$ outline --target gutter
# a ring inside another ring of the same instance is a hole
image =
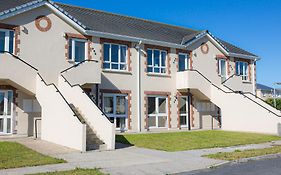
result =
[[[42,0],[36,0],[38,1],[33,1],[16,7],[14,8],[9,9],[2,12],[0,12],[0,20],[6,19],[7,18],[12,17],[14,16],[30,10],[37,8],[46,4],[46,1]]]
[[[106,38],[114,39],[118,40],[122,40],[127,41],[139,43],[141,40],[143,44],[144,43],[154,45],[156,45],[168,47],[180,49],[185,49],[186,47],[185,45],[177,44],[161,41],[147,39],[143,38],[128,36],[123,35],[115,34],[104,32],[100,32],[91,30],[87,30],[86,33],[86,35],[95,36]]]
[[[137,106],[138,122],[138,130],[140,133],[142,129],[141,128],[141,119],[142,109],[141,111],[142,103],[141,105],[142,99],[141,82],[141,64],[142,66],[141,61],[141,47],[142,41],[140,40],[137,45],[136,48],[138,51],[138,59],[137,66],[138,70],[137,71],[137,95],[138,93],[137,101]]]

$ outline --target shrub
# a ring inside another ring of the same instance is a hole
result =
[[[279,110],[281,110],[281,99],[276,99],[276,108]],[[274,107],[274,99],[272,98],[270,98],[266,100],[267,103]]]

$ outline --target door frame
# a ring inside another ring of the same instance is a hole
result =
[[[181,121],[179,122],[180,128],[189,128],[190,119],[189,121],[189,119],[190,115],[189,117],[190,107],[189,97],[190,98],[188,95],[182,95],[178,97],[181,98],[185,98],[186,100],[185,99],[186,107],[186,112],[185,114],[181,114],[180,112],[180,108],[178,109],[179,111],[179,118],[180,120],[182,116],[185,116],[186,118],[186,125],[181,125]]]
[[[14,103],[13,100],[14,94],[13,90],[4,90],[0,89],[0,93],[4,93],[4,112],[3,110],[4,114],[2,115],[0,115],[0,118],[3,118],[3,132],[0,132],[0,135],[11,135],[13,132],[13,117],[14,111],[13,112],[14,107]],[[8,109],[9,96],[9,92],[11,92],[11,98],[10,96],[11,106],[10,105],[11,114],[9,115],[7,115]],[[7,120],[10,119],[10,132],[7,132],[8,125],[7,127],[7,123],[8,124]]]
[[[116,128],[117,131],[127,131],[128,129],[128,94],[112,93],[103,93],[102,106],[103,111],[105,111],[104,109],[105,107],[104,100],[105,102],[104,98],[107,97],[112,97],[113,99],[113,113],[111,114],[106,114],[109,119],[112,118],[114,118],[114,124]],[[126,101],[125,108],[125,113],[124,115],[120,115],[116,114],[116,102],[117,96],[124,97],[125,97]],[[117,127],[117,118],[125,118],[125,128],[123,128]]]

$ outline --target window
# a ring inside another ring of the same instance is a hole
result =
[[[154,49],[148,49],[147,52],[147,61],[148,63],[147,72],[156,73],[160,73],[165,74],[166,72],[166,65],[167,55],[167,51]]]
[[[184,71],[189,69],[189,54],[181,53],[179,53],[179,71]]]
[[[73,39],[69,39],[69,59],[75,62],[81,62],[87,59],[88,50],[87,49],[87,41],[82,39],[77,39],[71,38]]]
[[[103,50],[104,53],[103,58],[103,67],[104,69],[115,70],[127,70],[127,52],[128,48],[126,45],[112,44],[105,43],[103,47],[104,47]]]
[[[103,99],[103,109],[104,111],[107,115],[110,121],[115,124],[117,130],[121,130],[122,131],[126,130],[127,122],[127,95],[123,94],[104,94]]]
[[[148,97],[148,126],[151,128],[162,128],[167,127],[167,118],[168,114],[167,109],[167,97],[154,97],[150,96],[152,97]]]
[[[8,30],[6,30],[0,29],[0,51],[6,51],[12,53],[13,53],[14,47],[14,31]]]
[[[188,113],[189,109],[188,102],[188,97],[186,96],[181,96],[179,99],[179,103],[180,119],[180,123],[181,127],[187,127],[188,121]]]
[[[236,62],[236,75],[238,75],[242,77],[242,80],[248,80],[249,76],[248,78],[248,64],[247,62],[243,62],[240,61]]]
[[[226,60],[224,59],[219,59],[218,62],[218,68],[219,72],[218,72],[221,77],[221,80],[224,81],[226,80],[227,72],[226,66],[227,68],[226,64]]]

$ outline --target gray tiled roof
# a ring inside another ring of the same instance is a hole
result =
[[[101,11],[85,8],[69,5],[58,3],[54,3],[75,18],[84,25],[86,26],[86,29],[96,31],[128,36],[147,39],[166,42],[177,44],[182,44],[182,41],[187,41],[193,39],[196,35],[200,33],[201,31],[161,23],[137,18],[120,15]],[[23,4],[29,2],[34,2],[31,0],[0,0],[0,12]],[[243,54],[253,56],[257,56],[236,46],[222,40],[219,40],[230,52],[239,54]]]

